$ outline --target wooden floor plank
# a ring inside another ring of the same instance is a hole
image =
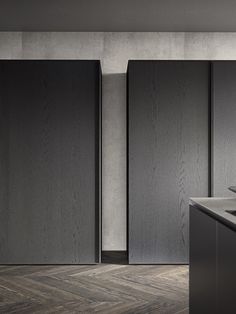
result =
[[[152,265],[126,265],[119,261],[118,265],[109,263],[87,266],[88,265],[74,266],[41,266],[0,266],[0,313],[9,314],[14,313],[19,314],[26,313],[45,314],[59,313],[68,314],[79,313],[124,314],[144,314],[148,313],[155,314],[186,314],[189,312],[188,305],[188,266]]]

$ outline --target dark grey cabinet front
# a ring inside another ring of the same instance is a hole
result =
[[[222,224],[218,223],[218,272],[217,276],[218,288],[218,313],[223,313],[232,314],[236,313],[235,286],[236,288],[236,271],[235,267],[236,263],[236,232],[227,227]]]
[[[0,61],[0,183],[1,187],[0,198],[0,264],[65,264],[94,263],[99,261],[99,116],[100,82],[100,65],[98,61],[35,61]]]
[[[216,274],[217,268],[217,239],[216,235],[217,229],[217,223],[215,219],[202,212],[197,208],[190,206],[190,263],[189,272],[190,276],[189,280],[190,294],[190,314],[204,314],[217,313],[217,278]],[[222,313],[227,313],[223,311]]]
[[[189,245],[189,236],[188,229],[189,221],[188,208],[189,196],[208,196],[209,188],[209,120],[210,66],[209,62],[187,61],[130,61],[128,68],[128,239],[129,263],[141,264],[150,263],[156,264],[188,263]]]
[[[220,314],[224,313],[228,314],[232,314],[236,313],[235,291],[236,279],[236,272],[235,268],[236,262],[236,232],[216,219],[203,212],[196,206],[190,206],[190,280],[189,284],[190,288],[190,314],[206,314],[213,313]]]
[[[227,187],[236,185],[236,166],[235,162],[236,158],[236,138],[235,134],[236,108],[236,61],[214,61],[212,67],[212,89],[213,93],[212,102],[212,140],[213,138],[212,147],[213,156],[212,163],[213,174],[212,179],[212,196],[216,196],[220,197],[225,196],[233,196],[232,192],[228,191]]]

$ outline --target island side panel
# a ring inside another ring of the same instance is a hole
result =
[[[217,260],[217,221],[201,211],[195,206],[190,206],[190,285],[189,283],[190,291],[190,314],[204,314],[217,313],[217,278],[216,274]]]
[[[236,232],[221,223],[218,223],[218,274],[217,278],[218,284],[218,302],[219,313],[236,313],[236,301],[235,297],[236,277]]]

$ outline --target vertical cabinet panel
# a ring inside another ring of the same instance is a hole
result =
[[[190,196],[208,196],[209,182],[209,66],[209,62],[169,61],[130,61],[128,69],[128,239],[129,263],[188,263],[188,253],[189,237],[188,230],[188,204]]]
[[[190,284],[190,314],[227,313],[236,313],[235,294],[236,277],[235,273],[236,255],[235,247],[236,245],[236,235],[235,230],[230,229],[230,227],[224,224],[202,212],[200,208],[194,206],[190,206]]]
[[[213,141],[212,145],[213,153],[213,162],[212,191],[213,196],[233,196],[232,192],[228,191],[227,187],[236,185],[236,138],[235,134],[236,126],[235,128],[236,114],[236,62],[232,61],[218,61],[213,63],[212,87],[213,93],[213,106],[212,110],[213,116],[213,127],[212,131],[213,135]]]
[[[236,281],[236,272],[235,268],[236,262],[236,249],[235,251],[236,243],[236,232],[227,227],[220,223],[218,223],[218,272],[217,276],[218,292],[218,313],[236,313],[235,291]]]
[[[0,263],[9,264],[45,264],[50,263],[61,264],[93,263],[98,262],[99,256],[99,132],[100,65],[98,61],[0,61],[0,118],[1,122],[0,131],[0,178],[1,182],[0,205],[1,218],[0,223]]]
[[[190,281],[189,285],[190,289],[190,314],[202,314],[217,313],[217,278],[216,274],[217,268],[217,236],[216,238],[217,230],[217,221],[193,206],[190,206],[190,272]]]

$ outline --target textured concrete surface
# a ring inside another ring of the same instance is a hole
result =
[[[231,60],[236,59],[236,33],[101,33],[97,32],[93,33],[47,32],[37,33],[1,32],[0,37],[0,59],[100,59],[102,63],[103,77],[103,184],[103,191],[102,195],[103,203],[103,250],[124,250],[126,246],[126,94],[125,75],[128,59],[182,59]]]

